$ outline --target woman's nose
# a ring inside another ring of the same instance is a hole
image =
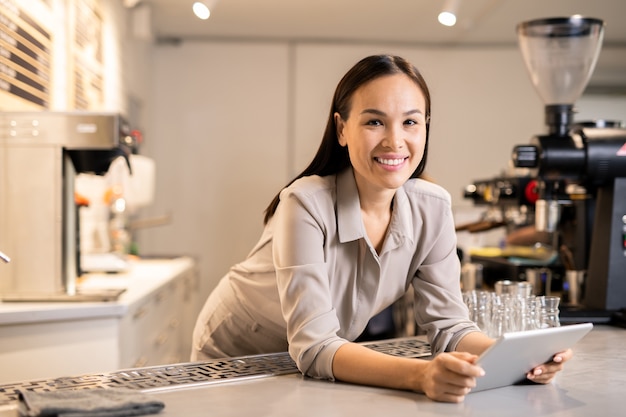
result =
[[[403,133],[404,135],[403,129],[396,127],[392,126],[387,129],[385,137],[383,140],[383,145],[389,148],[394,149],[398,149],[402,148],[404,141]]]

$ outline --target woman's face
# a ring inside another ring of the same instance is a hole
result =
[[[367,192],[379,192],[385,190],[394,190],[402,186],[411,176],[423,157],[426,137],[426,109],[424,96],[417,84],[404,74],[395,74],[377,78],[365,84],[354,92],[351,102],[351,109],[347,120],[343,120],[339,114],[335,115],[340,146],[347,146],[360,193]]]

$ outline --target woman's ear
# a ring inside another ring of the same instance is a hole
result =
[[[336,128],[336,135],[338,139],[338,143],[344,148],[347,144],[344,138],[343,132],[345,124],[341,116],[338,112],[335,112],[334,115],[335,124]]]

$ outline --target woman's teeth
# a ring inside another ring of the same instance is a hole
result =
[[[403,158],[393,159],[389,159],[375,158],[377,162],[387,165],[398,165],[404,162],[405,159]]]

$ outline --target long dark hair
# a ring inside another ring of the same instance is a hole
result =
[[[431,109],[431,102],[429,90],[424,79],[416,67],[401,57],[389,55],[374,55],[362,59],[349,70],[340,81],[335,91],[326,127],[319,149],[308,167],[286,185],[284,189],[298,179],[307,176],[314,175],[325,176],[335,174],[350,166],[350,162],[347,147],[343,147],[339,144],[334,114],[339,113],[344,121],[348,119],[351,108],[351,100],[355,91],[363,85],[379,77],[396,74],[404,74],[413,80],[423,93],[425,98],[426,138],[423,158],[410,178],[417,178],[422,174],[426,166]],[[268,222],[275,212],[280,200],[279,192],[273,199],[265,211],[264,224]]]

